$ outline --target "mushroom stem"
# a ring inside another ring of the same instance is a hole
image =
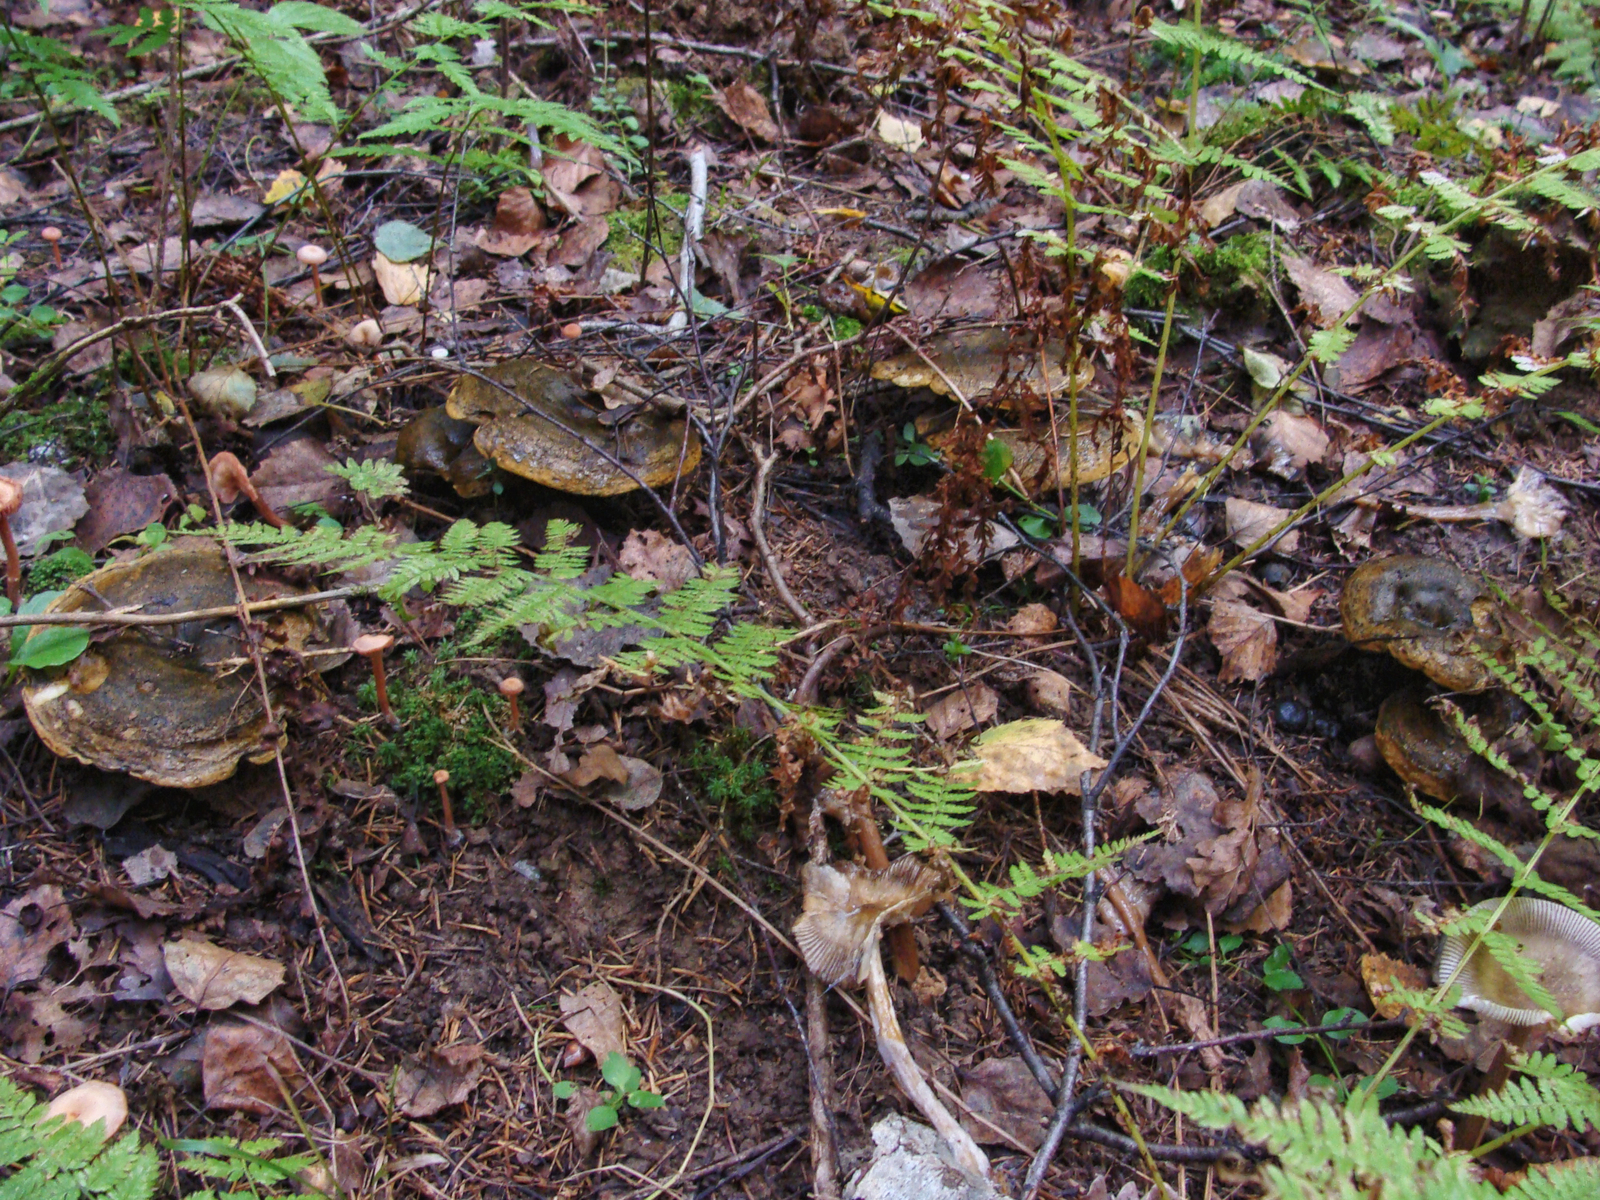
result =
[[[890,864],[873,814],[869,795],[862,795],[852,803],[855,831],[866,867],[876,870],[887,869]],[[889,927],[886,935],[897,976],[905,983],[913,983],[920,972],[920,962],[913,929],[908,923]]]
[[[230,452],[221,452],[213,457],[210,464],[210,475],[213,488],[219,493],[218,498],[227,503],[241,494],[250,501],[258,514],[264,522],[276,529],[285,528],[285,522],[266,502],[251,480],[247,471],[237,457]]]
[[[10,478],[0,477],[0,541],[3,545],[6,557],[6,591],[13,613],[20,607],[20,590],[21,570],[20,555],[10,525],[10,518],[20,509],[23,496],[22,486]]]
[[[962,1126],[938,1100],[912,1056],[899,1025],[879,951],[874,939],[870,939],[862,965],[862,976],[869,1002],[869,1009],[880,1054],[899,1086],[946,1143],[953,1163],[977,1185],[989,1180],[989,1163],[986,1156]]]
[[[519,705],[519,697],[526,687],[523,681],[519,676],[511,675],[500,682],[498,690],[509,701],[509,725],[512,730],[519,730],[521,725],[521,717]]]
[[[59,227],[48,226],[41,230],[40,236],[52,247],[55,266],[60,269],[64,266],[59,246],[64,234]]]
[[[443,828],[446,844],[452,846],[456,845],[462,840],[462,836],[455,823],[452,804],[448,788],[450,776],[448,771],[441,769],[434,772],[434,779],[438,787],[441,803]]]

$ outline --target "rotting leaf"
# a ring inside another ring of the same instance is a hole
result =
[[[447,1108],[464,1102],[476,1088],[485,1070],[483,1046],[472,1043],[458,1043],[409,1058],[400,1069],[395,1089],[396,1103],[402,1112],[415,1119],[430,1117]]]
[[[1330,440],[1314,418],[1287,413],[1280,410],[1272,413],[1257,431],[1251,444],[1257,460],[1263,462],[1269,472],[1291,481],[1300,476],[1308,464],[1321,461],[1328,451]]]
[[[1302,256],[1287,257],[1285,263],[1289,276],[1300,293],[1302,302],[1318,326],[1324,329],[1334,328],[1345,314],[1354,308],[1359,298],[1357,292],[1344,278],[1314,265]]]
[[[1225,502],[1225,526],[1229,537],[1242,548],[1247,548],[1269,533],[1291,515],[1290,511],[1266,504],[1228,496]],[[1292,555],[1299,545],[1299,531],[1291,527],[1262,548]]]
[[[1105,589],[1109,603],[1129,626],[1136,636],[1152,641],[1158,642],[1164,639],[1167,621],[1167,608],[1159,595],[1119,572],[1106,579]]]
[[[529,187],[519,186],[505,189],[498,199],[494,218],[490,226],[477,235],[476,245],[486,253],[501,257],[518,258],[547,236],[546,231],[547,222],[543,208],[538,204]]]
[[[945,740],[957,733],[976,727],[992,719],[998,711],[999,696],[992,689],[979,680],[957,688],[935,702],[927,712],[926,723],[928,730],[941,740]]]
[[[264,1116],[285,1111],[284,1095],[277,1081],[281,1079],[293,1094],[305,1081],[289,1040],[279,1029],[232,1020],[211,1023],[206,1032],[202,1062],[202,1078],[206,1105],[211,1108],[240,1110]]]
[[[961,1095],[964,1105],[983,1122],[969,1119],[963,1122],[976,1142],[992,1145],[1008,1145],[1010,1140],[995,1129],[1008,1133],[1030,1151],[1038,1150],[1054,1112],[1054,1103],[1019,1056],[985,1059],[961,1075]]]
[[[59,887],[52,884],[40,884],[13,900],[0,911],[0,976],[7,991],[37,978],[42,974],[52,950],[65,943],[76,934],[76,925]]]
[[[595,980],[576,993],[561,992],[559,1000],[563,1023],[576,1039],[589,1050],[597,1062],[604,1062],[609,1053],[626,1054],[625,1027],[621,996],[604,980]]]
[[[1222,658],[1218,681],[1224,683],[1240,681],[1257,682],[1269,676],[1276,665],[1278,636],[1275,619],[1241,600],[1217,599],[1207,629],[1212,641]]]
[[[712,92],[712,99],[719,109],[735,124],[758,140],[771,144],[777,143],[781,137],[781,131],[771,115],[767,102],[760,92],[742,79],[722,89]]]
[[[196,935],[190,934],[163,947],[165,965],[178,991],[198,1008],[208,1010],[225,1009],[241,1001],[251,1004],[259,1003],[284,982],[285,969],[282,964],[252,955],[228,950]]]
[[[618,566],[633,579],[656,581],[662,594],[674,591],[697,574],[693,556],[684,545],[656,530],[631,530],[618,553]]]
[[[1089,751],[1061,721],[1047,718],[1029,718],[1002,725],[981,734],[971,745],[982,766],[979,772],[961,781],[977,790],[1014,793],[1033,791],[1080,793],[1083,772],[1103,769],[1107,761]]]

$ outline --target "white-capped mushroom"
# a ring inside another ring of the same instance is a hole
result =
[[[321,298],[321,290],[319,270],[320,266],[327,262],[329,256],[326,250],[314,244],[308,243],[296,250],[296,257],[300,263],[310,268],[312,274],[314,295],[320,304]]]
[[[363,350],[376,349],[383,343],[383,330],[375,319],[367,318],[356,323],[346,332],[345,339],[348,344],[357,349]]]

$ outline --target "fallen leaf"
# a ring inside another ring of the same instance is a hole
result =
[[[1208,629],[1212,642],[1223,658],[1218,682],[1227,683],[1241,680],[1255,682],[1265,679],[1276,666],[1278,637],[1275,622],[1272,617],[1241,601],[1220,599],[1214,603]]]
[[[1160,596],[1124,575],[1115,573],[1106,580],[1105,589],[1110,604],[1130,627],[1136,636],[1158,642],[1164,638],[1167,620],[1167,609]]]
[[[606,240],[610,232],[609,222],[602,216],[584,218],[566,229],[549,258],[550,263],[571,268],[579,268],[588,263],[596,251]]]
[[[1274,411],[1257,431],[1251,444],[1258,461],[1263,462],[1269,472],[1289,480],[1297,478],[1309,463],[1322,461],[1331,443],[1314,418]]]
[[[1065,676],[1049,669],[1038,669],[1030,676],[1026,685],[1026,692],[1030,706],[1036,711],[1064,719],[1070,714],[1072,686]]]
[[[685,546],[655,530],[634,530],[629,533],[618,553],[618,566],[633,579],[656,581],[662,594],[674,591],[697,574],[693,556]]]
[[[284,982],[285,970],[282,964],[252,955],[228,950],[195,935],[190,934],[163,947],[165,965],[178,991],[199,1009],[222,1010],[240,1001],[257,1004]]]
[[[1179,1023],[1194,1041],[1209,1041],[1217,1038],[1217,1032],[1210,1022],[1205,1003],[1197,996],[1183,992],[1174,991],[1167,994],[1173,1005]],[[1211,1046],[1198,1051],[1202,1062],[1209,1071],[1220,1071],[1226,1061],[1219,1047]]]
[[[888,501],[892,526],[906,548],[914,556],[920,556],[939,527],[942,504],[930,496],[894,497]],[[994,522],[984,522],[981,540],[977,526],[977,519],[969,514],[958,514],[953,523],[953,538],[964,562],[972,564],[999,556],[1021,542],[1017,535]]]
[[[1290,511],[1266,504],[1230,497],[1225,500],[1225,526],[1229,537],[1242,548],[1252,545],[1260,538],[1268,534],[1290,515]],[[1299,546],[1299,531],[1291,528],[1263,549],[1292,554]]]
[[[940,699],[926,713],[926,726],[939,740],[945,740],[954,734],[975,727],[993,719],[998,710],[998,694],[981,682],[973,682],[956,689]]]
[[[1347,313],[1352,313],[1360,297],[1346,279],[1314,265],[1306,258],[1295,256],[1287,258],[1285,263],[1289,276],[1300,293],[1302,301],[1315,324],[1324,329],[1334,328]]]
[[[576,1039],[591,1052],[596,1062],[603,1062],[610,1053],[626,1054],[622,1001],[617,992],[605,980],[596,980],[576,993],[562,992],[559,999],[563,1023]]]
[[[582,1084],[569,1100],[562,1120],[571,1134],[580,1161],[586,1160],[597,1151],[602,1140],[602,1133],[588,1128],[588,1114],[603,1103],[604,1097],[593,1087]]]
[[[7,991],[39,977],[45,967],[51,951],[76,935],[76,925],[59,887],[42,883],[13,900],[0,911],[0,977]]]
[[[512,785],[511,796],[514,802],[521,808],[529,808],[536,802],[543,789],[544,777],[540,772],[530,769],[522,774]]]
[[[329,450],[325,439],[313,436],[302,436],[281,441],[268,453],[251,477],[263,498],[274,510],[286,514],[298,505],[314,503],[336,513],[343,507],[343,499],[348,493],[348,487],[341,477],[327,470],[339,461]]]
[[[22,506],[10,517],[10,529],[19,553],[24,557],[33,556],[53,543],[43,541],[48,535],[71,530],[89,510],[84,488],[71,474],[59,468],[23,462],[14,462],[0,468],[0,474],[18,484],[23,492]]]
[[[225,419],[237,421],[251,411],[258,399],[258,387],[254,379],[239,366],[228,365],[209,369],[195,374],[188,379],[186,387],[192,397],[205,412]]]
[[[134,887],[142,887],[165,879],[178,867],[178,858],[173,852],[157,843],[134,855],[123,860],[122,865]]]
[[[409,1117],[420,1119],[432,1116],[446,1108],[464,1102],[477,1086],[485,1069],[483,1046],[470,1043],[458,1043],[407,1059],[400,1069],[395,1087],[396,1105]]]
[[[206,1031],[202,1060],[202,1083],[207,1107],[238,1110],[265,1116],[286,1111],[285,1098],[277,1080],[281,1080],[293,1095],[305,1081],[290,1042],[282,1031],[265,1026],[229,1020],[212,1024]]]
[[[1057,630],[1059,622],[1055,612],[1046,605],[1038,603],[1030,603],[1019,608],[1006,623],[1006,631],[1016,634],[1045,634]]]
[[[371,264],[374,275],[388,304],[403,307],[412,307],[420,303],[431,287],[435,274],[423,263],[415,262],[395,263],[380,252],[374,252]]]
[[[292,169],[281,170],[262,196],[262,204],[269,207],[282,203],[301,192],[307,184],[307,179],[300,171]]]
[[[582,184],[601,173],[606,165],[603,153],[592,145],[571,139],[564,135],[557,135],[547,149],[541,175],[549,195],[572,216],[582,215],[582,205],[573,199],[573,194]]]
[[[265,210],[265,204],[243,196],[224,193],[199,196],[190,208],[189,223],[192,228],[199,229],[238,225],[251,221],[262,215]]]
[[[476,239],[477,246],[489,254],[504,257],[519,257],[524,254],[543,238],[547,223],[544,211],[527,187],[513,187],[505,190],[498,199],[494,218],[490,227],[480,232]]]
[[[1047,718],[1028,718],[996,727],[983,733],[972,744],[982,770],[963,777],[961,781],[979,791],[1014,792],[1042,791],[1081,794],[1082,773],[1106,767],[1105,760],[1087,750],[1075,734],[1068,730],[1061,721]]]
[[[924,139],[919,122],[904,120],[894,116],[885,111],[880,111],[872,129],[873,134],[887,146],[913,155],[924,145]]]
[[[1277,225],[1291,232],[1300,225],[1300,218],[1275,185],[1263,180],[1245,180],[1230,187],[1208,199],[1201,207],[1200,216],[1213,229],[1236,214]]]
[[[122,535],[138,533],[154,522],[160,521],[177,496],[177,490],[166,474],[136,475],[120,467],[113,467],[92,478],[85,490],[86,513],[75,526],[75,544],[91,555],[97,555],[113,540]]]
[[[1363,954],[1360,963],[1361,977],[1379,1019],[1393,1019],[1402,1015],[1406,1008],[1391,997],[1396,985],[1420,991],[1429,988],[1429,979],[1424,972],[1408,963],[1380,953]]]
[[[1042,1145],[1046,1130],[1054,1114],[1054,1103],[1020,1057],[1002,1057],[983,1060],[961,1076],[961,1096],[965,1107],[982,1120],[964,1121],[970,1135],[979,1143],[989,1145],[1008,1145],[1010,1140],[1003,1134],[1010,1134],[1030,1152]]]
[[[24,991],[12,992],[5,1006],[6,1014],[3,1023],[4,1038],[12,1056],[28,1063],[38,1063],[47,1054],[69,1053],[84,1044],[95,1025],[69,1013],[63,1004],[93,1001],[98,997],[92,986],[77,985],[60,987],[47,994]]]
[[[1275,889],[1241,921],[1224,921],[1222,927],[1229,933],[1249,932],[1264,935],[1287,929],[1292,919],[1293,911],[1293,882],[1286,880]]]
[[[600,744],[586,750],[577,766],[565,773],[564,778],[576,788],[586,788],[597,780],[605,779],[618,783],[627,783],[628,771],[622,756],[608,745]]]
[[[781,131],[772,117],[766,100],[760,92],[744,81],[740,80],[712,94],[713,101],[726,116],[747,133],[761,141],[771,144],[777,143],[781,137]]]

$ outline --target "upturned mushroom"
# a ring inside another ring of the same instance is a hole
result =
[[[808,863],[801,869],[804,891],[803,912],[793,932],[810,971],[829,984],[840,985],[857,978],[865,987],[879,1051],[895,1080],[945,1142],[952,1162],[975,1184],[989,1183],[989,1160],[968,1133],[938,1100],[906,1044],[897,1018],[879,947],[883,930],[905,922],[928,907],[941,889],[939,875],[912,856],[905,856],[883,870],[863,869],[847,863],[836,866]]]
[[[123,1089],[113,1084],[97,1081],[89,1081],[68,1090],[55,1098],[47,1107],[46,1118],[64,1118],[90,1129],[100,1121],[102,1139],[108,1139],[116,1133],[126,1120],[128,1113],[127,1099]]]
[[[1480,692],[1493,685],[1496,676],[1478,655],[1494,653],[1501,646],[1487,589],[1450,563],[1427,557],[1403,555],[1368,561],[1351,574],[1341,598],[1341,612],[1346,638],[1359,649],[1385,652],[1453,691]]]
[[[250,478],[247,470],[234,454],[224,451],[212,457],[209,470],[211,485],[219,501],[224,505],[231,504],[242,495],[249,500],[262,520],[274,528],[281,529],[285,527],[285,522],[264,499]]]
[[[6,559],[6,590],[13,612],[20,606],[21,557],[10,525],[10,518],[20,509],[23,498],[23,490],[19,483],[7,477],[0,477],[0,542],[4,548]]]
[[[1475,938],[1468,935],[1450,935],[1443,940],[1435,974],[1440,983],[1452,981],[1461,988],[1459,1006],[1518,1027],[1552,1024],[1562,1033],[1577,1033],[1600,1024],[1600,925],[1578,912],[1549,900],[1514,896],[1507,904],[1494,929],[1516,941],[1521,962],[1532,968],[1557,1012],[1529,993],[1483,944],[1467,955]],[[1468,909],[1468,915],[1490,913],[1501,901],[1486,900]]]

